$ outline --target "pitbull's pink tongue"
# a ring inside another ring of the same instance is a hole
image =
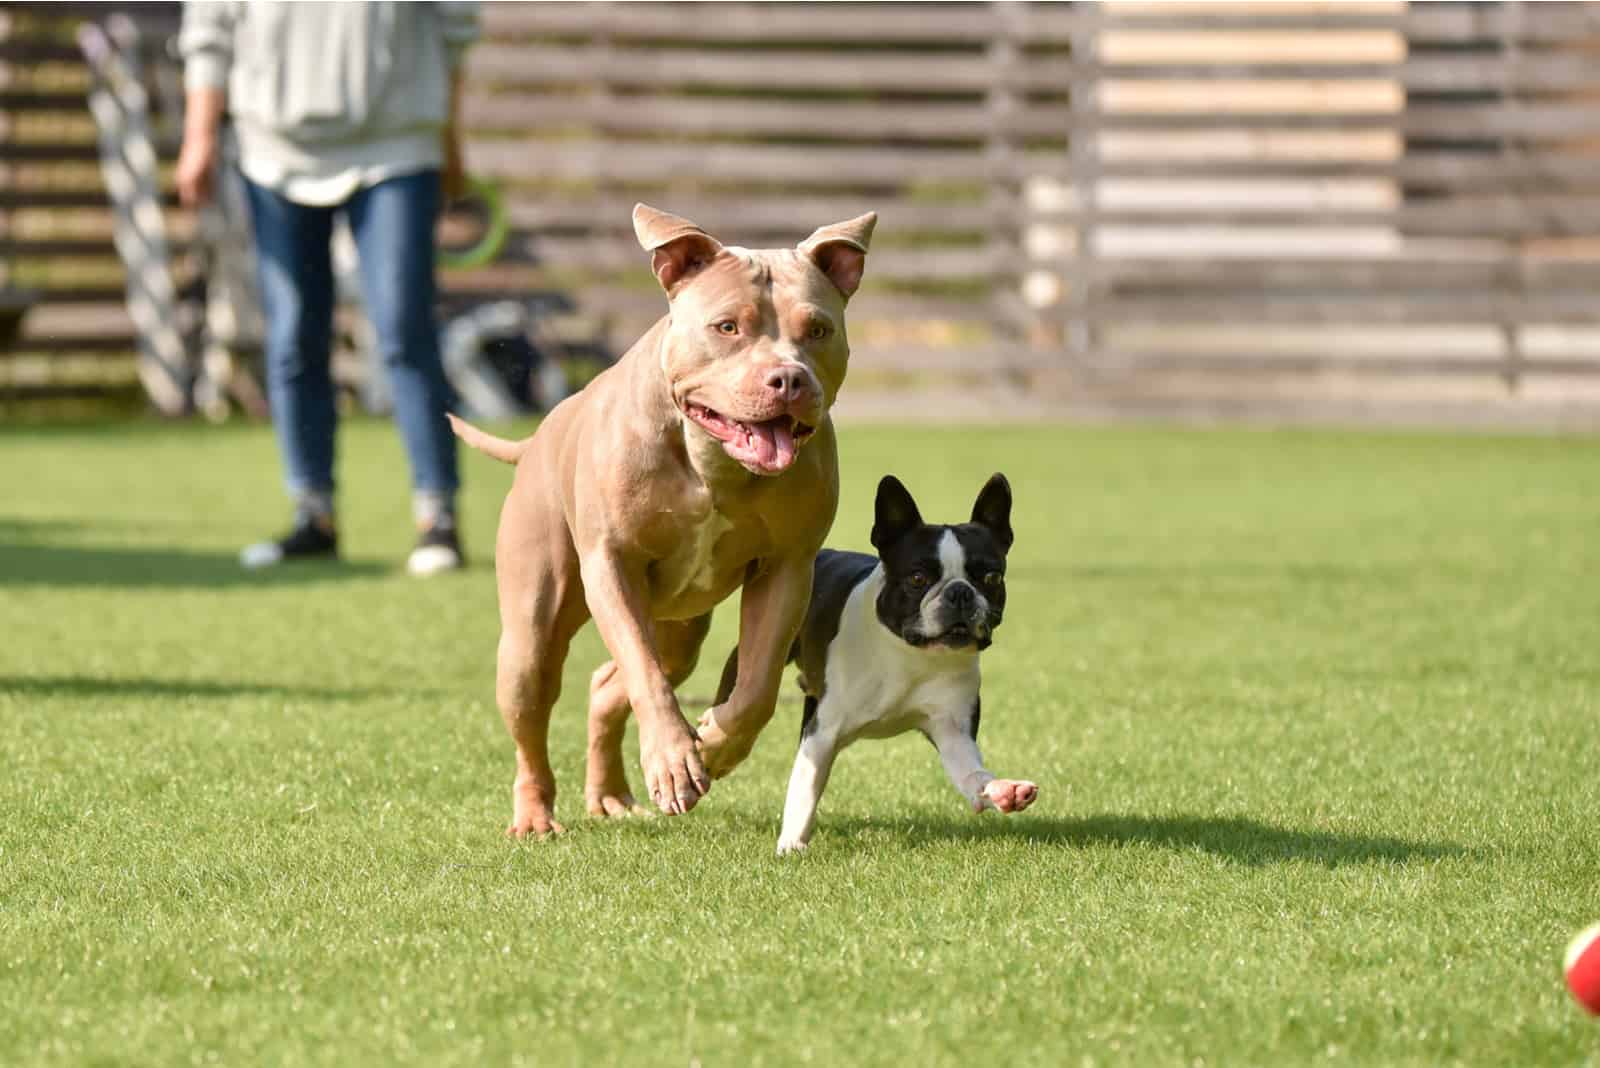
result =
[[[785,420],[774,420],[764,423],[750,425],[751,439],[758,462],[765,468],[784,469],[794,460],[795,448],[791,425]]]

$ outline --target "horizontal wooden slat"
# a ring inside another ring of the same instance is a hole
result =
[[[105,209],[109,203],[108,195],[101,189],[73,189],[19,188],[14,187],[0,187],[0,209]],[[169,194],[164,199],[165,207],[174,208],[177,204],[176,194]]]
[[[880,371],[936,373],[996,374],[1008,371],[1023,371],[1065,366],[1064,354],[1058,349],[1000,345],[969,345],[934,348],[929,346],[852,343],[850,369],[858,373],[865,370]]]
[[[1163,35],[1219,32],[1231,35],[1250,32],[1297,31],[1306,33],[1366,31],[1397,31],[1404,25],[1406,3],[1357,3],[1345,1],[1323,4],[1252,2],[1217,5],[1160,1],[1156,2],[1102,4],[1093,23],[1106,30],[1156,32]]]
[[[1194,292],[1234,289],[1260,291],[1276,287],[1344,288],[1392,293],[1423,283],[1436,287],[1490,287],[1494,285],[1600,287],[1600,260],[1582,261],[1497,258],[1478,261],[1442,256],[1401,256],[1365,259],[1329,258],[1317,260],[1224,258],[1139,260],[1102,257],[1091,266],[1101,281],[1152,290],[1163,287]]]
[[[117,253],[109,233],[102,237],[72,237],[33,239],[10,239],[5,242],[10,255],[16,258],[47,258],[55,260],[79,260],[116,257]],[[190,243],[173,239],[169,235],[168,244],[173,255],[180,255],[188,250]]]
[[[942,93],[980,93],[996,86],[1021,90],[1066,89],[1071,79],[1070,65],[1057,60],[1023,60],[999,67],[982,55],[919,55],[894,52],[854,53],[801,52],[757,53],[631,48],[599,48],[487,43],[474,48],[470,62],[472,78],[501,85],[591,85],[599,83],[626,87],[689,86],[837,93],[871,91]]]
[[[1045,123],[1017,122],[1009,128],[1024,132],[1048,128],[1048,123],[1061,122],[1055,129],[1073,131],[1121,132],[1125,131],[1262,130],[1289,132],[1368,130],[1392,130],[1411,137],[1455,138],[1464,140],[1503,137],[1525,140],[1557,140],[1596,135],[1600,130],[1600,113],[1585,104],[1516,103],[1503,105],[1477,102],[1468,104],[1433,106],[1413,104],[1403,110],[1330,113],[1238,112],[1221,109],[1205,112],[1076,113],[1052,116]]]
[[[1464,153],[1419,151],[1410,154],[1394,168],[1394,176],[1403,181],[1468,186],[1499,185],[1526,188],[1541,181],[1553,187],[1569,185],[1591,186],[1600,181],[1600,158],[1529,151],[1512,155],[1487,156]]]
[[[1503,194],[1491,196],[1454,198],[1438,203],[1413,202],[1395,215],[1395,224],[1411,234],[1493,235],[1511,238],[1600,235],[1600,196],[1537,197]]]
[[[1148,298],[1113,298],[1092,302],[1086,316],[1096,322],[1149,323],[1290,323],[1409,324],[1495,324],[1509,322],[1563,324],[1595,323],[1598,314],[1593,297],[1585,293],[1557,295],[1490,290],[1432,294],[1405,292],[1298,297],[1252,294],[1167,295]]]
[[[1062,128],[1071,131],[1123,132],[1129,131],[1250,130],[1280,130],[1294,132],[1402,129],[1406,120],[1405,112],[1391,108],[1324,112],[1251,111],[1245,112],[1219,107],[1211,110],[1189,111],[1070,111]]]
[[[119,335],[83,335],[59,333],[37,334],[25,331],[12,348],[11,354],[20,357],[35,353],[68,354],[109,358],[130,356],[137,347],[133,334]]]
[[[887,183],[982,182],[994,177],[998,166],[980,153],[934,149],[716,144],[696,145],[638,141],[545,143],[534,145],[475,140],[468,143],[467,155],[473,169],[504,180],[529,179],[652,181],[671,175],[680,181],[755,182],[857,187]],[[1064,175],[1067,161],[1064,152],[1034,151],[1015,153],[1007,167],[1018,172],[1038,176]]]
[[[79,254],[96,246],[110,247],[116,225],[116,214],[107,198],[103,197],[98,202],[75,207],[71,210],[55,210],[53,206],[35,202],[23,202],[8,224],[9,234],[14,242],[13,251],[36,255]],[[168,240],[182,242],[192,239],[196,228],[196,216],[188,211],[173,210],[162,213],[163,230]]]
[[[88,383],[50,381],[46,382],[12,381],[0,378],[0,401],[13,402],[34,406],[43,401],[65,401],[105,399],[114,394],[130,393],[138,387],[132,370],[123,380]]]
[[[104,285],[74,284],[76,285],[52,285],[37,287],[42,301],[54,306],[77,305],[120,304],[125,295],[125,288],[122,284]]]
[[[1213,206],[1192,192],[1184,199],[1098,209],[1084,215],[1098,225],[1157,230],[1176,234],[1185,229],[1230,227],[1247,237],[1252,229],[1312,228],[1325,233],[1341,227],[1390,227],[1412,235],[1521,237],[1525,238],[1600,235],[1600,194],[1589,196],[1520,197],[1508,194],[1406,201],[1394,207],[1361,208],[1284,208],[1269,202],[1253,207]],[[1033,220],[1036,224],[1051,220],[1068,226],[1081,221],[1080,214],[1070,204]]]
[[[1600,156],[1532,152],[1514,155],[1460,151],[1416,151],[1394,161],[1370,161],[1339,159],[1287,159],[1185,158],[1181,160],[1116,159],[1102,160],[1097,166],[1104,177],[1183,178],[1236,178],[1293,177],[1326,179],[1385,178],[1420,186],[1472,188],[1542,185],[1552,189],[1590,187],[1600,184]]]
[[[995,115],[982,102],[962,103],[831,101],[778,101],[755,99],[721,99],[663,95],[621,96],[609,100],[503,90],[470,92],[464,103],[464,119],[475,129],[512,129],[525,137],[529,131],[586,127],[601,128],[611,135],[654,135],[687,134],[733,140],[755,136],[795,138],[930,140],[943,141],[986,139],[992,137],[1065,137],[1073,119],[1069,107],[1041,105],[1007,115]]]
[[[786,193],[765,197],[712,198],[702,195],[684,195],[667,188],[626,197],[543,196],[514,193],[507,196],[510,221],[522,230],[582,231],[632,235],[631,208],[639,199],[691,219],[719,236],[741,243],[759,239],[798,243],[818,226],[877,211],[882,232],[905,233],[926,230],[957,234],[1019,224],[1028,213],[1015,194],[984,201],[922,201],[881,196],[822,196]]]
[[[1208,33],[1259,30],[1287,30],[1303,32],[1368,30],[1398,32],[1414,42],[1458,44],[1472,42],[1494,42],[1507,35],[1523,41],[1564,42],[1600,33],[1600,13],[1592,4],[1536,2],[1517,5],[1515,9],[1500,4],[1424,2],[1398,5],[1391,15],[1352,6],[1286,11],[1269,4],[1257,4],[1241,10],[1184,12],[1184,4],[1167,4],[1162,13],[1118,11],[1118,5],[1107,5],[1100,25],[1106,30]]]
[[[1408,38],[1417,41],[1458,43],[1472,41],[1493,41],[1508,33],[1521,40],[1562,41],[1600,34],[1600,8],[1588,3],[1530,3],[1511,6],[1495,4],[1414,3],[1409,5],[1404,20],[1404,31]]]
[[[1488,55],[1411,56],[1403,66],[1400,77],[1410,91],[1455,92],[1482,90],[1564,90],[1600,86],[1600,71],[1596,70],[1593,56],[1525,50],[1513,57]]]
[[[1202,83],[1212,80],[1302,81],[1336,82],[1346,80],[1364,80],[1371,81],[1396,77],[1402,67],[1396,62],[1342,63],[1331,61],[1323,63],[1285,62],[1263,59],[1250,62],[1218,62],[1106,63],[1079,66],[1075,72],[1078,76],[1133,82],[1191,81]],[[1065,71],[1074,70],[1069,60],[1062,58],[1051,63]]]
[[[1386,227],[1395,225],[1404,214],[1391,209],[1353,209],[1323,208],[1287,209],[1269,204],[1259,208],[1209,207],[1204,203],[1188,204],[1175,201],[1167,204],[1136,205],[1123,208],[1102,208],[1080,214],[1067,207],[1048,216],[1065,225],[1071,225],[1083,219],[1092,220],[1097,226],[1149,229],[1174,232],[1191,228],[1232,228],[1244,231],[1253,228],[1285,229],[1310,227],[1331,233],[1341,227]]]
[[[125,341],[134,335],[135,327],[125,306],[120,303],[109,303],[84,306],[65,306],[47,301],[30,312],[25,324],[25,338],[34,339],[71,338],[79,341],[90,338],[113,338]]]
[[[1332,353],[1227,353],[1165,352],[1101,350],[1088,355],[1082,369],[1091,373],[1163,372],[1168,373],[1227,373],[1260,376],[1278,374],[1299,376],[1330,373],[1379,376],[1392,378],[1460,376],[1481,378],[1505,374],[1508,365],[1503,359],[1437,355],[1426,353],[1386,356],[1354,356]],[[1516,365],[1519,375],[1600,376],[1600,356],[1587,359],[1558,360],[1531,358],[1521,360]]]
[[[1397,127],[1409,136],[1466,139],[1497,137],[1515,138],[1521,140],[1560,139],[1600,135],[1600,111],[1591,105],[1519,102],[1512,104],[1481,104],[1446,106],[1411,106],[1398,117]]]
[[[1306,81],[1327,82],[1394,79],[1410,91],[1451,92],[1502,89],[1537,90],[1569,90],[1600,86],[1600,74],[1589,55],[1540,51],[1509,57],[1490,55],[1414,55],[1398,63],[1287,63],[1264,59],[1251,62],[1126,63],[1096,65],[1078,72],[1098,78],[1128,82],[1195,82],[1198,89],[1213,80],[1250,80],[1264,82]]]
[[[764,42],[799,39],[824,43],[856,42],[963,43],[993,33],[1004,14],[982,5],[904,4],[833,4],[824,15],[802,4],[631,4],[592,10],[582,3],[492,3],[485,6],[485,31],[494,36],[573,36],[606,35],[616,39],[672,41]],[[1032,5],[1018,16],[1017,28],[1022,39],[1038,42],[1067,42],[1076,19],[1068,6]]]

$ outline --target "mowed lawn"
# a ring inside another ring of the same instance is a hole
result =
[[[1600,1064],[1600,1028],[1565,993],[1559,967],[1567,938],[1600,916],[1600,439],[1103,428],[846,428],[842,433],[844,498],[831,544],[865,548],[877,477],[900,474],[933,519],[963,519],[984,477],[1003,469],[1017,494],[1008,617],[984,663],[983,747],[992,770],[1040,783],[1040,802],[1015,818],[968,814],[920,737],[859,745],[840,758],[809,854],[779,861],[772,853],[800,712],[792,686],[754,757],[687,818],[600,823],[582,815],[585,679],[604,654],[590,627],[575,646],[551,736],[567,836],[543,843],[506,841],[513,753],[492,701],[496,614],[490,547],[508,469],[465,455],[469,573],[419,583],[397,569],[411,541],[403,459],[391,427],[354,422],[340,439],[347,564],[250,577],[233,564],[238,546],[284,523],[270,432],[260,427],[150,426],[0,431],[0,1064],[1298,1064]],[[706,706],[737,615],[727,604],[683,700],[692,715]]]

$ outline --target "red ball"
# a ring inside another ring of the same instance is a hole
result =
[[[1564,965],[1567,984],[1575,997],[1591,1014],[1600,1014],[1600,922],[1578,934],[1568,947]]]

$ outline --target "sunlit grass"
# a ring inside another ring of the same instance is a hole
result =
[[[512,752],[491,702],[496,616],[489,547],[508,470],[471,455],[464,515],[473,570],[421,583],[398,571],[411,539],[402,455],[391,427],[360,421],[341,437],[345,565],[247,577],[232,554],[285,520],[266,428],[134,427],[0,432],[0,1063],[973,1064],[1000,1058],[1038,1064],[1593,1064],[1600,1034],[1562,990],[1558,966],[1566,937],[1599,917],[1600,441],[1477,437],[1076,429],[845,429],[838,546],[865,547],[873,485],[888,470],[905,479],[931,519],[961,519],[986,475],[1005,470],[1017,495],[1009,616],[985,662],[983,746],[993,770],[1039,781],[1041,801],[1018,818],[969,816],[920,738],[861,745],[841,757],[810,854],[780,861],[771,856],[800,709],[789,699],[751,761],[688,817],[602,825],[581,817],[584,680],[603,653],[591,629],[576,643],[552,734],[567,837],[538,845],[506,842]],[[727,606],[683,698],[692,714],[708,699],[737,614]]]

